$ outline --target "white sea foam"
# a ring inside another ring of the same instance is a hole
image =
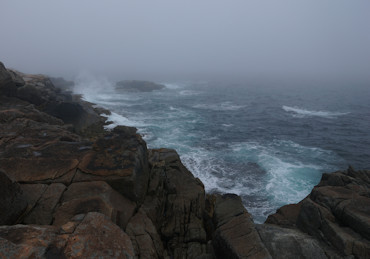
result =
[[[185,166],[197,177],[204,183],[206,191],[217,190],[223,192],[230,192],[230,185],[228,189],[225,184],[228,179],[227,174],[228,170],[221,165],[213,155],[213,154],[204,149],[200,148],[201,149],[194,150],[187,152],[183,155],[181,155],[181,159]],[[235,191],[235,187],[231,190]]]
[[[206,191],[214,191],[226,193],[233,193],[239,195],[252,195],[259,191],[262,187],[263,183],[258,181],[256,183],[255,175],[241,173],[237,168],[231,168],[228,164],[227,166],[224,159],[220,155],[225,151],[220,149],[218,153],[213,150],[208,150],[204,148],[193,148],[185,147],[185,152],[180,152],[181,159],[185,166],[197,177],[204,183]]]
[[[217,104],[198,104],[193,106],[193,108],[201,109],[205,109],[217,111],[233,111],[241,109],[245,107],[245,105],[238,105],[232,103],[232,102],[226,101],[228,102],[224,102]]]
[[[100,107],[100,106],[104,108],[106,108],[112,106],[124,106],[126,107],[130,105],[128,105],[119,103],[112,101],[96,101],[93,103],[97,104],[92,106],[95,108]],[[87,101],[88,101],[92,102],[88,98],[84,97],[83,99]]]
[[[313,116],[328,118],[333,118],[344,115],[348,114],[348,111],[347,113],[343,112],[339,112],[319,111],[314,111],[303,109],[296,107],[292,107],[283,105],[282,108],[283,109],[287,112],[293,113],[293,116],[301,118],[308,116],[310,117]]]
[[[165,88],[172,89],[170,90],[175,89],[179,89],[183,87],[178,84],[172,83],[161,83],[167,87]]]
[[[319,174],[317,166],[314,166],[303,164],[297,161],[292,162],[283,160],[283,159],[268,153],[262,152],[259,156],[259,161],[261,165],[269,174],[269,178],[265,188],[266,188],[266,192],[272,195],[277,204],[294,203],[303,199],[311,190],[314,185],[319,179],[314,180],[313,177],[318,176]]]
[[[261,186],[260,192],[269,197],[272,205],[275,209],[288,203],[295,203],[301,200],[310,192],[313,187],[320,179],[321,174],[326,161],[333,159],[334,154],[329,151],[314,147],[306,147],[292,141],[280,140],[275,140],[264,144],[256,142],[247,142],[231,145],[232,151],[234,156],[256,163],[267,173],[263,179],[264,183]],[[263,217],[265,208],[255,208],[253,214]],[[322,165],[317,163],[317,157],[323,157]]]
[[[200,91],[190,90],[182,90],[181,92],[180,90],[180,95],[187,96],[199,95],[201,93]]]
[[[306,159],[307,160],[311,160],[317,162],[315,163],[319,163],[318,159],[321,159],[327,162],[333,158],[338,161],[339,158],[331,151],[315,147],[304,146],[289,140],[274,140],[273,142],[277,149],[285,151],[288,150],[294,150],[294,154],[297,155],[304,155]],[[319,170],[322,167],[317,167],[315,168]],[[313,165],[310,166],[313,167]]]
[[[102,114],[100,115],[107,118],[106,122],[112,122],[111,124],[104,126],[105,129],[110,130],[119,125],[135,127],[144,126],[143,124],[136,121],[129,120],[129,119],[125,117],[114,112],[110,112],[112,113],[110,115]]]
[[[261,222],[265,219],[266,215],[284,204],[298,202],[306,196],[319,179],[321,167],[314,164],[302,164],[300,159],[289,160],[284,152],[279,154],[279,145],[283,145],[290,146],[290,152],[294,153],[299,149],[302,151],[306,151],[311,155],[315,152],[315,148],[307,147],[302,146],[292,141],[274,141],[266,145],[256,142],[247,142],[231,145],[229,151],[227,152],[230,157],[237,157],[237,161],[243,161],[255,163],[265,172],[255,172],[247,167],[244,171],[240,171],[240,168],[233,168],[226,164],[222,154],[225,149],[219,151],[209,150],[202,148],[192,148],[189,151],[189,146],[184,146],[186,152],[180,152],[182,161],[191,172],[203,182],[207,191],[215,191],[227,193],[234,193],[246,198],[245,205],[250,208],[257,222]],[[322,152],[318,148],[316,152]]]

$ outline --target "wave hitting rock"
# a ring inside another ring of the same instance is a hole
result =
[[[48,77],[40,75],[30,75],[8,70],[0,62],[0,179],[0,197],[2,201],[0,213],[0,258],[79,258],[83,257],[120,258],[370,258],[370,171],[356,171],[351,168],[347,170],[324,175],[319,185],[315,187],[309,196],[299,203],[282,207],[263,224],[254,224],[251,216],[243,206],[239,196],[232,194],[206,194],[202,183],[184,166],[175,150],[167,149],[148,150],[145,143],[135,128],[119,126],[108,131],[104,130],[105,118],[98,114],[110,112],[97,108],[67,91],[56,88]]]

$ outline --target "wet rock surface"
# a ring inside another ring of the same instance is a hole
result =
[[[342,256],[353,256],[356,258],[366,258],[370,257],[370,238],[369,234],[370,224],[370,171],[356,171],[350,167],[345,171],[340,171],[328,174],[324,173],[319,184],[312,190],[311,194],[297,205],[292,213],[282,213],[282,211],[288,211],[287,206],[268,218],[267,222],[284,226],[289,221],[291,226],[297,226],[297,228],[313,236],[325,243],[335,250]]]
[[[278,259],[283,258],[287,259],[306,258],[306,259],[313,258],[322,259],[327,258],[325,251],[321,247],[318,241],[314,238],[295,229],[289,229],[267,224],[262,225],[256,225],[256,228],[262,240],[272,257]]]
[[[148,165],[146,144],[136,132],[136,128],[124,127],[117,127],[112,131],[99,138],[93,143],[92,147],[82,158],[73,181],[88,181],[103,180],[109,183],[115,189],[122,194],[139,203],[143,200],[145,195],[149,177],[149,169]]]
[[[81,214],[77,217],[73,218],[65,225],[59,228],[52,226],[21,225],[5,226],[0,226],[0,257],[3,258],[134,258],[134,252],[131,241],[128,235],[121,229],[102,214],[95,212],[91,212],[87,214]]]
[[[309,196],[298,204],[284,206],[268,218],[267,224],[255,225],[250,215],[243,206],[239,196],[231,194],[206,194],[202,182],[193,176],[182,163],[176,151],[171,149],[161,149],[147,150],[146,144],[134,128],[121,126],[109,131],[104,130],[104,119],[99,115],[106,110],[97,108],[66,91],[56,88],[47,76],[39,75],[27,75],[14,70],[8,70],[0,63],[0,181],[0,258],[251,258],[369,258],[370,171],[347,170],[323,175],[322,180]]]
[[[156,225],[167,249],[169,256],[176,258],[195,258],[202,255],[206,256],[208,255],[206,234],[203,215],[205,206],[205,194],[204,187],[200,180],[194,177],[184,166],[175,150],[167,149],[159,149],[157,150],[151,150],[149,160],[152,167],[152,177],[149,186],[147,196],[142,208],[148,215]]]
[[[292,204],[286,205],[278,209],[275,214],[269,215],[265,223],[275,224],[288,227],[295,227],[296,225],[296,220],[299,214],[301,203],[297,203],[299,204]]]
[[[11,224],[15,223],[22,214],[26,209],[28,204],[20,186],[18,183],[10,179],[4,171],[0,170],[0,213],[1,211],[0,218],[0,225],[4,225]]]
[[[130,238],[126,233],[102,214],[95,212],[89,212],[76,227],[74,231],[70,234],[66,240],[66,245],[63,252],[67,258],[80,258],[84,257],[89,258],[134,258],[134,252]]]
[[[212,238],[213,249],[217,258],[272,258],[262,241],[256,229],[251,216],[242,205],[241,197],[231,194],[226,194],[224,195],[216,195],[213,198],[213,214],[212,219],[215,229]]]
[[[123,229],[125,229],[129,220],[133,215],[136,208],[136,204],[128,199],[121,195],[105,182],[101,181],[95,181],[93,182],[84,182],[72,183],[64,193],[60,200],[60,205],[55,209],[53,225],[59,226],[64,224],[69,221],[69,219],[76,215],[90,212],[91,211],[96,211],[105,215]]]
[[[146,213],[141,210],[133,216],[130,220],[126,229],[126,233],[130,236],[134,249],[136,258],[163,258],[165,255],[165,253],[161,238],[151,220],[147,217]]]
[[[46,189],[38,199],[31,212],[27,214],[23,222],[27,224],[48,225],[52,223],[53,219],[53,215],[56,207],[63,193],[66,189],[66,185],[59,183],[53,183],[48,185]],[[25,195],[30,195],[29,193],[25,192]]]

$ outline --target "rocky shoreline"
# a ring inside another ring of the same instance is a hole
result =
[[[320,182],[305,199],[299,203],[285,206],[269,217],[265,224],[254,224],[251,216],[243,206],[239,196],[231,194],[206,194],[202,182],[193,176],[182,163],[175,150],[165,149],[148,150],[145,143],[135,128],[120,126],[110,131],[104,131],[105,119],[100,114],[109,112],[84,101],[79,97],[54,86],[50,79],[42,75],[30,75],[7,69],[0,62],[0,199],[0,258],[83,258],[97,257],[106,258],[370,258],[370,171],[351,169],[323,175]]]

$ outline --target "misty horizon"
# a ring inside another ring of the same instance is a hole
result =
[[[74,80],[82,70],[117,81],[125,79],[165,80],[178,79],[219,79],[284,80],[340,81],[370,83],[370,1],[320,1],[300,2],[287,0],[278,2],[242,1],[227,2],[215,1],[204,1],[191,4],[177,1],[159,1],[148,3],[108,1],[109,2],[85,1],[74,2],[70,1],[57,2],[39,1],[26,2],[4,1],[0,13],[0,24],[2,35],[0,46],[0,59],[7,67],[28,73],[40,73]]]

